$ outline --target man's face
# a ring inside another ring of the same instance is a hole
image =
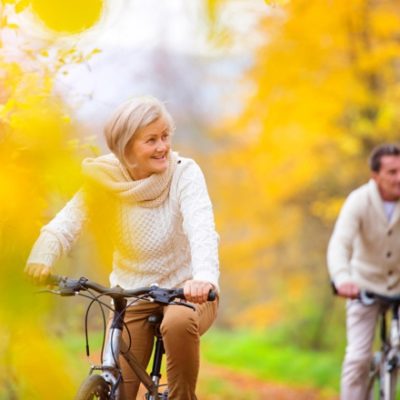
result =
[[[383,200],[390,201],[396,201],[400,199],[400,156],[390,155],[386,155],[381,157],[381,169],[377,172],[372,172],[372,178],[376,181],[381,196]]]

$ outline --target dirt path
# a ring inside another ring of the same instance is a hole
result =
[[[199,400],[295,400],[339,400],[338,396],[326,394],[316,389],[295,387],[277,383],[262,380],[246,374],[234,371],[222,366],[206,364],[203,361],[197,387],[197,392]],[[145,391],[142,386],[138,394],[137,400],[143,400]]]
[[[221,366],[209,365],[203,363],[198,386],[199,399],[204,400],[221,400],[225,399],[238,400],[248,400],[252,399],[263,400],[338,400],[338,396],[325,394],[315,389],[293,387],[282,384],[264,381],[248,375],[231,370]],[[207,394],[214,385],[215,389],[210,391],[214,394]],[[202,387],[207,388],[205,393],[203,393]]]

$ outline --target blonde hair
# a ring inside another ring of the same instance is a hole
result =
[[[104,131],[105,136],[108,147],[126,168],[128,165],[125,155],[125,150],[128,144],[137,131],[151,124],[160,118],[163,118],[167,124],[169,132],[171,135],[175,128],[174,122],[171,115],[167,110],[163,103],[154,97],[150,96],[143,96],[130,99],[119,106],[105,126]]]

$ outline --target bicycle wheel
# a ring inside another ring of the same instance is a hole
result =
[[[398,372],[396,367],[390,371],[386,370],[386,371],[383,382],[384,392],[383,400],[396,400],[396,394],[397,376]]]
[[[366,400],[384,400],[384,384],[385,374],[384,361],[382,358],[382,352],[376,352],[373,357],[371,364],[368,378],[367,393]]]
[[[76,394],[75,400],[92,400],[96,399],[105,400],[110,400],[110,387],[108,383],[104,379],[101,375],[89,375],[86,379],[82,384],[78,391],[77,396]]]

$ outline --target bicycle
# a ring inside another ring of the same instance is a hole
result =
[[[371,305],[377,303],[381,305],[379,318],[380,344],[379,350],[374,353],[371,363],[369,377],[367,396],[367,400],[375,398],[381,400],[396,400],[396,390],[399,367],[400,367],[400,334],[399,319],[400,295],[390,297],[366,291],[361,291],[360,296],[360,301],[365,305]],[[387,322],[387,314],[390,309],[391,313],[390,324],[388,331]]]
[[[165,352],[161,333],[159,329],[162,321],[162,315],[152,315],[147,319],[154,327],[155,336],[152,368],[150,373],[138,362],[134,355],[128,351],[130,346],[122,337],[126,307],[133,303],[128,304],[128,298],[134,298],[134,301],[145,300],[164,305],[174,304],[195,309],[193,305],[182,301],[174,301],[178,299],[184,299],[183,289],[169,289],[161,288],[156,285],[132,290],[125,290],[118,286],[110,288],[105,287],[84,277],[77,279],[51,275],[47,282],[50,286],[54,286],[59,288],[47,291],[64,296],[80,295],[92,299],[86,311],[86,318],[90,308],[95,302],[100,304],[105,322],[104,307],[113,310],[113,319],[108,329],[107,342],[103,346],[100,364],[91,366],[89,374],[80,387],[74,400],[91,400],[95,399],[106,400],[119,400],[119,386],[123,378],[119,365],[119,355],[123,356],[146,389],[145,400],[168,400],[168,388],[160,384],[162,359]],[[102,295],[112,298],[113,307],[101,300]],[[208,297],[209,302],[215,300],[217,294],[211,290]]]

